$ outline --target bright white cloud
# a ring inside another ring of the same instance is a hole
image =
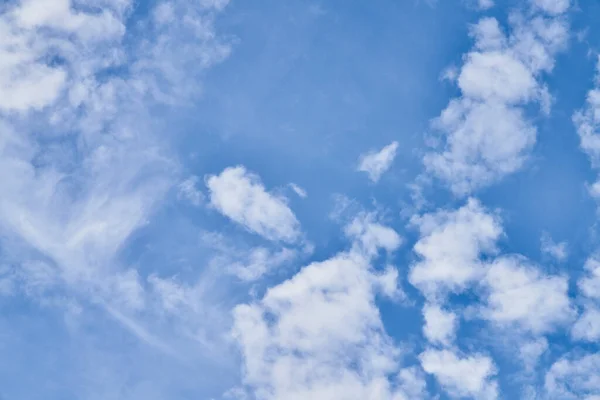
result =
[[[490,266],[485,278],[485,282],[488,292],[486,307],[482,312],[483,317],[500,325],[508,325],[515,324],[519,327],[535,334],[545,333],[551,331],[555,328],[570,322],[574,315],[568,294],[568,279],[563,276],[544,275],[534,266],[530,265],[526,260],[520,257],[502,257],[495,260]]]
[[[421,237],[414,246],[414,250],[421,259],[411,267],[409,274],[409,282],[418,288],[430,299],[446,292],[459,292],[463,290],[471,283],[485,274],[485,266],[480,259],[481,255],[494,253],[496,240],[503,234],[499,219],[485,210],[477,200],[471,198],[466,205],[455,211],[441,211],[413,218],[412,224],[419,229]]]
[[[391,166],[396,156],[398,146],[398,142],[394,141],[377,152],[372,151],[360,156],[358,171],[366,172],[371,182],[378,182],[381,177]]]
[[[361,213],[356,217],[345,227],[344,232],[346,236],[353,240],[355,245],[360,246],[361,250],[369,254],[375,254],[381,248],[389,252],[396,250],[402,244],[402,240],[396,231],[391,228],[378,223],[375,219],[375,214],[369,213]]]
[[[485,400],[490,400],[498,398],[498,390],[497,383],[493,378],[496,373],[496,369],[493,362],[489,357],[477,354],[472,356],[462,357],[449,350],[440,350],[428,349],[419,356],[423,369],[428,373],[434,375],[439,383],[450,396],[458,398],[469,398]]]
[[[310,264],[290,279],[269,289],[261,300],[236,307],[234,314],[235,323],[234,335],[241,348],[244,361],[244,384],[257,397],[265,400],[304,399],[327,400],[332,398],[401,400],[423,392],[424,385],[414,371],[399,368],[399,352],[385,332],[374,299],[380,286],[378,275],[371,264],[371,248],[364,249],[361,243],[355,243],[349,252],[342,252],[327,260]],[[356,241],[373,243],[377,248],[385,248],[389,245],[385,238],[361,239],[360,235],[369,235],[367,226],[357,231]],[[363,218],[354,223],[366,223]]]
[[[457,80],[458,85],[464,95],[476,101],[494,101],[504,104],[513,104],[527,101],[534,96],[537,84],[530,70],[510,53],[500,51],[470,52]],[[486,42],[493,39],[485,37]]]
[[[443,135],[442,147],[428,153],[423,158],[426,168],[430,173],[448,184],[456,195],[466,195],[519,169],[525,161],[529,151],[536,141],[536,129],[526,116],[524,106],[532,102],[538,102],[546,113],[550,104],[550,96],[539,78],[540,72],[552,70],[554,54],[562,48],[568,36],[568,30],[562,18],[534,17],[530,20],[516,13],[511,19],[512,30],[508,36],[501,30],[496,18],[483,18],[471,28],[471,35],[475,40],[474,49],[465,55],[463,64],[457,75],[456,81],[462,96],[452,99],[432,125]],[[550,7],[556,15],[566,11],[566,7]]]
[[[561,14],[567,11],[570,6],[570,0],[532,0],[532,3],[543,11],[553,15]]]
[[[546,374],[544,386],[549,398],[570,400],[579,399],[594,400],[600,398],[600,354],[589,354],[584,356],[567,355],[554,363]]]
[[[220,174],[207,177],[206,182],[210,192],[211,205],[224,215],[249,230],[271,240],[292,243],[298,240],[300,236],[300,224],[287,204],[287,199],[272,194],[266,191],[258,176],[249,172],[242,166],[225,168]]]
[[[458,324],[457,317],[455,313],[444,310],[439,305],[433,305],[427,304],[423,310],[423,315],[425,322],[423,330],[425,336],[432,344],[439,344],[447,346],[451,345],[454,339]]]

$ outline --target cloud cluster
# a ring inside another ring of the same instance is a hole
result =
[[[442,134],[441,147],[425,155],[424,162],[427,171],[448,184],[456,195],[466,195],[503,177],[518,170],[523,164],[529,150],[536,142],[536,128],[526,116],[525,106],[533,102],[538,103],[545,112],[549,111],[551,98],[539,76],[552,70],[556,53],[565,47],[568,36],[568,27],[564,19],[560,17],[568,8],[569,2],[538,1],[532,3],[531,17],[514,13],[511,18],[511,30],[507,35],[495,18],[485,17],[471,27],[471,35],[475,41],[473,49],[464,56],[464,63],[458,72],[452,76],[461,92],[461,97],[453,98],[432,125]]]
[[[409,282],[421,291],[426,301],[423,310],[423,333],[430,345],[419,357],[424,370],[433,375],[451,396],[481,399],[494,399],[498,397],[498,388],[494,376],[497,370],[492,359],[486,354],[463,354],[456,342],[461,315],[449,299],[451,295],[471,292],[477,296],[478,302],[471,306],[475,313],[470,316],[489,322],[492,328],[500,330],[505,334],[512,332],[517,337],[534,337],[537,343],[544,339],[542,335],[553,332],[568,325],[576,315],[568,294],[568,279],[564,276],[547,274],[523,256],[498,254],[497,242],[503,234],[500,218],[488,211],[476,200],[470,198],[464,206],[456,210],[441,210],[413,218],[412,223],[419,231],[421,236],[414,246],[414,251],[420,257],[412,266],[409,273]],[[544,349],[534,345],[524,343],[522,356],[526,364],[532,365]],[[463,369],[471,371],[468,375]]]
[[[399,367],[401,352],[384,330],[375,301],[376,294],[381,293],[381,278],[390,275],[377,272],[372,263],[378,249],[393,251],[399,246],[400,240],[392,230],[358,216],[345,231],[354,242],[350,249],[324,261],[312,263],[288,280],[270,288],[261,299],[253,303],[237,306],[234,312],[234,336],[240,345],[244,361],[244,383],[256,398],[265,399],[363,399],[368,398],[397,400],[423,397],[424,384],[416,370]]]

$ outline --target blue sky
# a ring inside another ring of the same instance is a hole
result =
[[[176,399],[225,400],[600,399],[600,267],[598,219],[600,151],[600,69],[596,22],[600,4],[593,1],[551,0],[261,1],[215,0],[10,0],[0,5],[0,375],[0,400]]]

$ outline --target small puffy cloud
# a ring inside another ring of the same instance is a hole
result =
[[[492,378],[496,373],[496,369],[493,362],[489,357],[477,354],[465,357],[461,357],[450,350],[440,350],[428,349],[419,356],[423,369],[428,373],[434,375],[436,379],[443,388],[450,396],[460,398],[471,398],[479,400],[492,400],[498,398],[498,391],[497,382]]]
[[[294,214],[288,206],[285,198],[267,192],[258,176],[249,172],[242,166],[225,168],[219,175],[207,176],[206,183],[210,193],[210,201],[212,206],[225,216],[249,230],[270,240],[291,243],[296,242],[301,235],[299,222]]]
[[[381,177],[391,166],[396,156],[398,146],[398,142],[395,141],[376,152],[372,151],[360,156],[358,171],[366,172],[371,182],[378,182]]]
[[[389,252],[396,250],[402,243],[402,239],[395,230],[376,222],[374,213],[361,213],[356,217],[345,227],[344,232],[346,236],[354,240],[354,243],[361,246],[362,250],[370,254],[375,254],[380,247]]]
[[[555,15],[561,14],[567,11],[570,6],[570,0],[533,0],[532,3],[537,7],[548,14]]]
[[[191,176],[183,181],[178,185],[178,189],[177,194],[178,198],[187,201],[191,204],[195,206],[200,206],[204,200],[204,196],[202,192],[197,188],[199,180],[198,176]]]
[[[542,234],[541,241],[541,250],[542,254],[549,256],[556,260],[560,262],[565,261],[568,256],[568,248],[566,242],[561,242],[557,243],[553,241],[549,234],[545,232]]]
[[[460,292],[476,279],[485,275],[485,266],[480,259],[481,255],[495,252],[495,243],[502,233],[502,229],[499,219],[485,210],[477,200],[469,199],[466,205],[455,211],[442,210],[434,213],[412,218],[412,224],[419,229],[421,237],[414,246],[414,250],[421,259],[410,267],[409,282],[418,288],[428,297],[433,298],[445,292]]]
[[[406,295],[400,286],[399,281],[399,273],[397,268],[391,265],[388,265],[383,272],[375,275],[374,283],[378,288],[381,293],[390,299],[398,301],[406,299]]]
[[[482,316],[498,325],[514,325],[534,334],[550,332],[556,328],[571,321],[574,315],[568,294],[568,277],[545,275],[534,266],[528,264],[526,260],[520,257],[502,257],[495,260],[490,266],[485,278],[485,285],[488,293],[485,307],[482,311]]]
[[[438,305],[427,304],[423,309],[423,315],[425,322],[423,329],[423,332],[428,341],[434,344],[440,344],[446,346],[451,345],[454,339],[458,323],[456,314],[452,312],[444,310]]]
[[[600,399],[600,354],[596,353],[577,357],[573,355],[567,355],[554,363],[546,374],[545,378],[544,387],[549,398],[556,399],[573,400],[580,399],[593,400]]]

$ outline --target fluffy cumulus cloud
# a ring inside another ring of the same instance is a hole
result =
[[[476,318],[489,322],[490,327],[521,342],[520,357],[527,371],[531,372],[540,356],[547,349],[547,342],[542,335],[566,328],[574,319],[576,313],[568,293],[568,280],[566,276],[549,274],[523,256],[499,254],[498,242],[504,232],[498,216],[482,207],[477,200],[469,199],[465,205],[453,211],[441,210],[413,218],[412,224],[419,229],[421,236],[413,247],[420,259],[411,267],[408,280],[428,299],[423,309],[423,335],[434,347],[421,354],[420,358],[423,369],[434,376],[450,396],[487,399],[498,397],[497,383],[491,378],[497,371],[490,356],[478,354],[461,354],[456,343],[462,309],[450,300],[453,295],[461,294],[470,296],[475,302],[465,317]],[[477,371],[466,377],[462,369]],[[531,341],[522,340],[529,337],[534,337]]]
[[[546,374],[544,386],[549,398],[559,398],[567,400],[572,399],[583,399],[592,400],[600,398],[600,385],[598,378],[600,371],[600,355],[594,354],[581,355],[569,354],[554,363]]]
[[[433,127],[442,134],[440,148],[424,155],[425,168],[432,174],[448,184],[455,194],[464,195],[489,184],[519,169],[525,162],[528,152],[536,141],[536,128],[527,116],[525,106],[533,102],[537,102],[546,113],[550,105],[550,97],[539,75],[552,70],[556,52],[564,47],[568,37],[568,28],[560,15],[569,7],[569,2],[539,1],[533,3],[533,16],[513,15],[510,33],[504,32],[497,20],[489,17],[483,18],[470,29],[475,42],[473,49],[464,56],[464,62],[455,79],[462,96],[453,99],[434,122]]]
[[[333,398],[356,399],[407,399],[422,395],[423,385],[418,374],[410,370],[400,368],[401,352],[385,332],[375,301],[378,290],[379,274],[372,263],[376,249],[394,250],[399,244],[398,238],[392,246],[387,235],[372,235],[372,226],[360,217],[349,226],[354,242],[350,250],[338,254],[327,260],[310,264],[289,280],[270,288],[261,299],[253,303],[238,306],[234,311],[234,336],[240,345],[244,361],[244,384],[258,399],[328,399]]]
[[[423,310],[424,324],[423,329],[425,337],[431,342],[441,344],[446,346],[452,343],[455,336],[457,325],[457,317],[455,313],[443,310],[439,305],[426,305]]]
[[[485,282],[488,292],[486,308],[482,311],[484,317],[500,325],[509,324],[516,324],[521,328],[536,334],[547,332],[570,321],[574,314],[568,294],[568,281],[566,276],[554,276],[543,274],[537,267],[529,265],[527,261],[519,257],[502,257],[495,260],[490,266],[485,277]]]
[[[503,231],[499,220],[495,215],[488,213],[476,199],[470,199],[467,204],[457,210],[441,210],[434,213],[414,217],[411,223],[419,229],[421,237],[415,244],[414,249],[421,259],[411,267],[409,275],[410,282],[424,293],[428,298],[434,298],[451,292],[458,293],[467,288],[473,281],[484,276],[485,272],[485,266],[480,257],[485,254],[493,254],[496,249],[496,242]]]
[[[378,182],[381,177],[391,166],[396,156],[399,143],[395,141],[377,151],[372,151],[360,156],[358,171],[365,172],[371,181],[375,183]]]
[[[259,234],[267,239],[291,243],[297,241],[301,235],[299,223],[292,211],[288,206],[285,198],[267,192],[258,176],[249,172],[241,166],[224,169],[220,174],[207,177],[206,184],[210,192],[210,199],[211,205],[224,215],[252,232]]]
[[[449,350],[438,350],[428,349],[419,356],[424,370],[428,373],[434,375],[437,380],[444,389],[452,396],[458,398],[469,398],[486,400],[490,400],[498,398],[498,385],[494,378],[496,372],[496,368],[492,360],[487,356],[478,354],[464,357]]]

